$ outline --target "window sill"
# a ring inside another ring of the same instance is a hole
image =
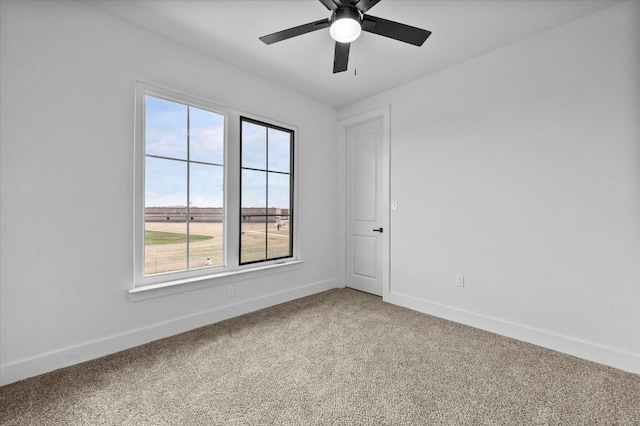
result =
[[[287,272],[300,269],[301,265],[305,260],[297,260],[283,263],[278,263],[250,268],[231,271],[208,275],[165,282],[157,284],[152,284],[138,287],[128,290],[128,296],[131,302],[135,302],[168,295],[204,288],[223,285],[243,280],[261,277],[269,275]]]

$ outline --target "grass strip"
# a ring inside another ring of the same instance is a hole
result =
[[[145,245],[155,245],[170,244],[185,243],[187,239],[186,234],[165,232],[148,230],[145,230]],[[212,236],[200,235],[195,235],[194,234],[190,235],[190,242],[202,241],[212,239],[214,238]]]

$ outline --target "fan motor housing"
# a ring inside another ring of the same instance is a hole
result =
[[[330,24],[332,24],[336,21],[340,19],[350,19],[355,20],[359,22],[361,21],[361,16],[358,10],[352,7],[342,7],[333,11],[330,20]]]

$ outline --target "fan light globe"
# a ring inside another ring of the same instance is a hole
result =
[[[330,29],[330,34],[333,39],[338,42],[345,43],[349,43],[355,40],[360,36],[361,32],[361,27],[360,22],[350,17],[345,18],[337,19],[331,24]]]

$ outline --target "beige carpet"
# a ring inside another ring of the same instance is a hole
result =
[[[515,425],[538,424],[569,425],[640,425],[640,376],[383,303],[379,298],[348,289],[338,289],[301,299],[0,388],[0,425],[361,425]]]

